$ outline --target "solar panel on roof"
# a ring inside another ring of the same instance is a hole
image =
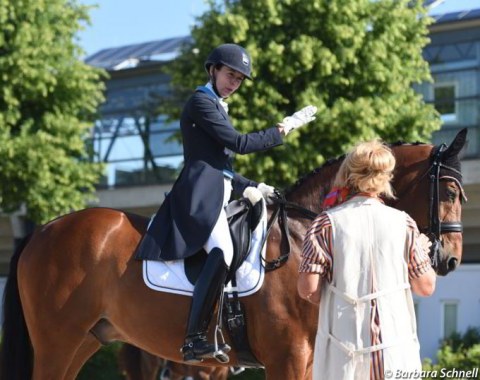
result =
[[[473,19],[480,18],[480,9],[470,9],[460,11],[442,14],[431,15],[435,19],[436,23],[445,23],[452,22],[469,20]]]
[[[184,42],[191,41],[190,35],[185,37],[179,37],[162,40],[146,42],[137,44],[132,44],[115,48],[104,49],[86,58],[85,62],[90,65],[107,69],[112,69],[128,59],[145,59],[154,56],[159,56],[163,55],[168,56],[164,53],[175,53]]]
[[[132,59],[145,60],[151,57],[172,57],[175,52],[180,48],[183,43],[193,41],[189,35],[184,37],[178,37],[123,46],[115,48],[104,49],[86,58],[85,62],[93,66],[100,67],[107,69],[112,69],[127,60]],[[474,9],[443,14],[432,15],[438,24],[480,18],[480,9]],[[425,0],[426,5],[435,3],[439,0]]]

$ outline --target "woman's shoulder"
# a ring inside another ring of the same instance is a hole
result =
[[[186,112],[191,115],[200,112],[216,107],[215,101],[206,94],[200,91],[196,91],[190,96],[185,104],[183,112]]]
[[[215,101],[212,97],[205,93],[197,90],[191,95],[186,104],[186,108],[191,110],[198,109],[204,109],[209,108],[216,107]]]
[[[205,91],[200,90],[202,89],[197,88],[191,96],[190,99],[191,101],[200,102],[205,102],[216,103],[216,99],[214,95]]]

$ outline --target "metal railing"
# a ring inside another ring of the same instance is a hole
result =
[[[177,141],[172,141],[172,136],[178,132],[178,128],[167,128],[169,129],[151,131],[147,138],[148,149],[145,149],[145,142],[140,133],[131,129],[128,134],[116,135],[109,133],[97,133],[92,137],[91,142],[95,155],[94,161],[104,163],[107,169],[98,186],[102,188],[110,188],[126,186],[135,186],[155,184],[170,184],[177,178],[183,162],[182,145]],[[480,112],[480,103],[475,102],[476,110],[466,115],[459,113],[454,122],[451,121],[443,125],[442,129],[433,133],[432,140],[433,144],[450,143],[458,132],[464,128],[468,128],[468,143],[464,155],[465,159],[480,158],[480,126],[475,115]]]

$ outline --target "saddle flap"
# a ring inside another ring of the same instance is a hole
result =
[[[231,274],[237,270],[245,260],[249,252],[252,238],[252,233],[261,221],[264,200],[253,205],[247,198],[241,198],[241,199],[230,202],[226,208],[227,217],[229,224],[234,250],[234,255],[228,280],[230,280]]]
[[[261,221],[263,210],[263,200],[257,203],[253,206],[249,200],[245,198],[230,202],[225,209],[229,225],[234,251],[234,255],[227,280],[229,282],[232,276],[247,258],[251,245],[252,233]],[[190,283],[195,284],[205,262],[207,255],[203,249],[198,253],[184,260],[185,273]]]

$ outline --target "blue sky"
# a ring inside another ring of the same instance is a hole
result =
[[[84,31],[79,33],[80,44],[86,52],[86,57],[102,49],[169,38],[189,35],[191,26],[195,23],[195,18],[205,12],[209,8],[205,0],[84,0],[79,0],[79,3],[87,5],[97,4],[97,9],[90,9],[91,26],[86,26]]]
[[[79,2],[86,5],[92,5],[97,4],[97,8],[90,11],[92,26],[86,26],[84,31],[79,33],[79,42],[85,51],[87,56],[105,48],[121,46],[125,45],[188,35],[196,18],[209,8],[205,0],[80,0]],[[444,0],[444,2],[432,10],[432,14],[445,13],[480,8],[480,0]]]

